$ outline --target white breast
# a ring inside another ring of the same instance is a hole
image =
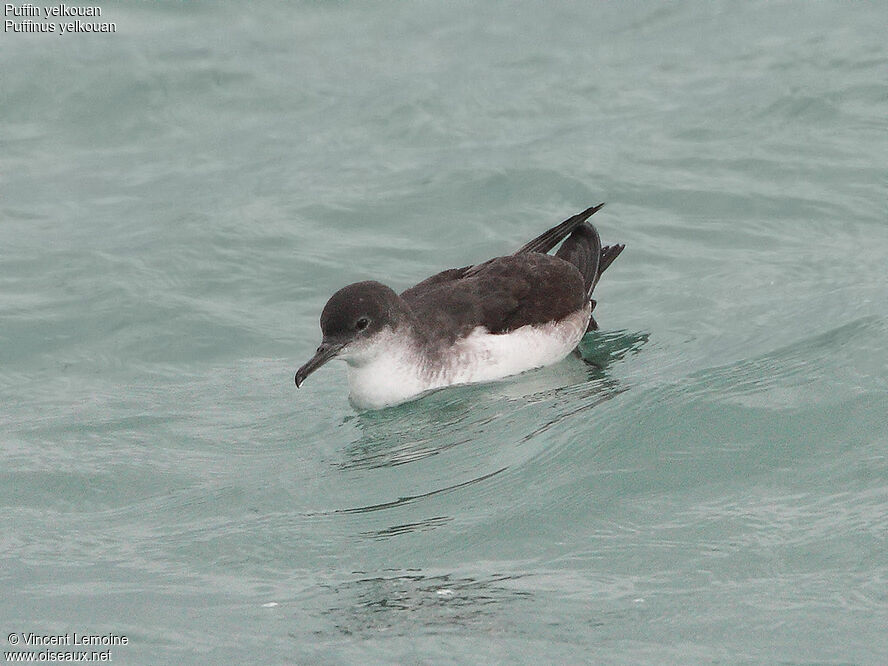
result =
[[[491,381],[561,361],[575,348],[584,335],[592,310],[589,306],[561,320],[541,325],[529,325],[504,334],[490,334],[485,327],[479,327],[457,342],[439,358],[426,358],[417,346],[389,331],[374,343],[379,351],[368,359],[366,354],[359,365],[347,359],[351,401],[358,407],[375,409],[404,402],[426,391],[450,385]]]

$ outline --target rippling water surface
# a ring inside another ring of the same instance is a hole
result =
[[[0,630],[15,632],[118,634],[130,641],[112,652],[119,663],[583,661],[641,663],[882,663],[888,649],[888,52],[885,7],[878,3],[389,3],[130,3],[102,4],[119,31],[110,35],[2,35],[0,106]],[[292,375],[319,342],[317,317],[329,294],[348,282],[376,277],[401,290],[435,271],[512,251],[547,227],[599,200],[609,203],[595,218],[604,240],[628,245],[597,288],[599,331],[583,340],[590,366],[575,359],[498,383],[444,390],[393,409],[361,413],[349,406],[344,368],[331,363],[296,391]]]

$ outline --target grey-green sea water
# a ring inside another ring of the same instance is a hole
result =
[[[25,643],[28,634],[124,635],[128,644],[110,647],[114,663],[747,663],[884,663],[888,654],[888,14],[884,3],[115,2],[96,0],[115,34],[0,34],[0,642],[5,650],[39,651]],[[605,242],[628,245],[597,289],[599,330],[582,342],[592,366],[575,359],[497,383],[447,389],[390,410],[359,413],[348,404],[344,365],[331,363],[296,390],[292,375],[319,343],[318,314],[333,291],[352,281],[377,278],[400,290],[439,270],[509,253],[548,227],[600,200],[608,205],[594,217]]]

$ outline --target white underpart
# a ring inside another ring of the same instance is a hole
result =
[[[538,325],[528,325],[504,334],[490,334],[485,327],[477,327],[467,336],[459,340],[439,358],[427,358],[410,338],[386,329],[360,346],[350,346],[339,355],[347,362],[351,401],[358,407],[375,409],[401,403],[429,390],[451,385],[492,381],[560,361],[575,348],[585,333],[592,310],[588,305],[584,308],[559,321]]]

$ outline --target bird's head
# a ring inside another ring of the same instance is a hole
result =
[[[380,339],[385,332],[397,328],[400,318],[406,311],[406,305],[392,289],[376,281],[365,281],[349,285],[334,293],[323,309],[320,320],[322,342],[313,357],[298,370],[294,381],[299,388],[310,374],[332,359],[338,358],[354,365],[366,363],[377,355]]]

